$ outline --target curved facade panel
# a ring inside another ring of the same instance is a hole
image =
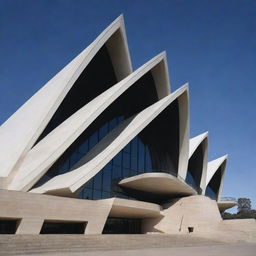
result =
[[[93,121],[97,122],[97,119],[102,118],[99,115],[109,112],[109,108],[113,108],[111,115],[113,115],[115,110],[114,104],[120,104],[121,98],[132,100],[133,94],[144,96],[145,101],[142,103],[138,101],[137,105],[133,104],[133,107],[125,111],[127,116],[133,114],[158,100],[157,92],[150,69],[159,65],[165,61],[165,54],[164,53],[157,56],[121,81],[104,92],[77,111],[71,116],[53,130],[33,147],[27,154],[21,163],[14,178],[8,186],[9,189],[22,190],[26,190],[33,186],[37,181],[63,153],[85,130]],[[148,91],[148,97],[146,98],[144,93]],[[151,91],[146,86],[150,86],[151,83]],[[126,114],[124,113],[120,113],[119,116]],[[155,71],[154,75],[157,76],[157,72]],[[116,103],[113,102],[119,97]],[[165,83],[165,87],[169,86]],[[130,88],[132,86],[135,88]]]
[[[208,132],[201,134],[191,139],[190,138],[189,151],[189,158],[188,169],[186,178],[186,182],[196,189],[197,190],[199,194],[204,194],[205,188],[207,170],[208,156]]]
[[[65,67],[40,90],[32,97],[19,109],[1,126],[0,142],[0,165],[1,163],[0,177],[7,177],[11,171],[15,170],[15,166],[19,159],[25,155],[37,141],[56,111],[70,91],[70,88],[83,79],[83,73],[94,58],[104,59],[107,66],[103,67],[103,70],[109,68],[109,64],[114,66],[115,79],[108,84],[112,85],[119,81],[132,72],[131,63],[125,33],[124,25],[122,15],[99,35],[97,39]],[[37,115],[34,114],[35,107],[37,110]],[[96,55],[100,52],[101,57]],[[15,133],[15,138],[12,134]]]
[[[224,156],[219,158],[212,161],[208,163],[207,170],[206,183],[205,188],[206,186],[205,195],[206,195],[213,199],[218,201],[220,199],[222,187],[223,186],[224,176],[226,168],[227,159],[227,155]]]
[[[221,192],[227,157],[225,156],[208,163],[208,132],[202,134],[189,140],[189,96],[188,83],[171,93],[166,56],[164,52],[151,59],[135,71],[132,71],[122,15],[102,32],[95,41],[73,60],[30,99],[0,127],[0,192],[4,197],[0,201],[0,217],[21,220],[17,233],[26,234],[38,234],[49,216],[57,222],[70,221],[87,223],[85,234],[97,234],[103,231],[111,233],[110,225],[125,227],[130,222],[139,227],[143,218],[155,218],[152,223],[161,221],[165,213],[172,213],[172,220],[181,214],[174,214],[172,209],[178,209],[181,205],[178,201],[187,202],[191,199],[197,202],[205,202],[217,209],[217,203],[202,195],[218,200]],[[28,201],[20,206],[19,202],[25,198],[29,200],[41,210],[29,206]],[[60,208],[54,210],[48,204],[49,200]],[[10,202],[7,208],[1,207],[6,201]],[[94,221],[95,208],[99,219]],[[36,107],[38,115],[33,115]]]
[[[147,126],[149,125],[152,120],[157,118],[159,114],[167,108],[177,98],[187,92],[187,86],[185,86],[180,89],[145,109],[138,114],[127,119],[122,122],[96,145],[78,163],[74,165],[73,170],[65,174],[55,177],[37,189],[32,190],[32,192],[47,193],[51,190],[53,194],[67,194],[74,193],[93,177],[123,148],[137,135]],[[177,170],[178,166],[176,166]]]

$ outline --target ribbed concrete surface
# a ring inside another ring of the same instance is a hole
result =
[[[87,252],[98,251],[123,250],[127,250],[157,248],[166,248],[176,246],[180,247],[183,246],[199,246],[214,245],[221,244],[213,240],[209,240],[190,236],[177,235],[148,234],[150,235],[74,235],[0,235],[0,256],[19,255],[74,255]]]

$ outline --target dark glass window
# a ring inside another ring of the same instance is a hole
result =
[[[52,222],[44,221],[43,225],[41,229],[40,234],[84,234],[87,223],[88,222]]]
[[[123,167],[126,168],[130,168],[130,154],[129,154],[125,152],[123,152]]]
[[[211,198],[212,199],[217,200],[217,195],[215,191],[209,186],[207,186],[206,190],[205,195]]]
[[[17,229],[20,222],[20,220],[14,219],[0,219],[0,234],[15,234]]]
[[[210,181],[206,189],[206,196],[207,196],[213,199],[217,200],[218,195],[221,183],[221,181],[222,173],[226,163],[224,162],[218,169],[213,176]]]
[[[112,173],[113,177],[113,179],[121,179],[122,175],[122,170],[121,166],[119,166],[113,165]]]
[[[103,174],[103,191],[108,192],[112,191],[111,190],[112,173],[112,172],[111,168],[105,168],[102,170]]]
[[[172,172],[177,173],[178,167],[179,137],[178,125],[173,125],[170,132],[168,123],[179,124],[177,102],[174,102],[170,112],[164,113],[159,115],[159,119],[155,119],[139,134],[130,142],[97,174],[82,188],[78,197],[86,199],[98,199],[116,196],[114,197],[128,198],[124,190],[118,186],[118,182],[124,178],[141,174],[147,172],[158,171],[170,173]],[[146,102],[138,100],[131,105],[130,102],[126,101],[126,97],[132,99],[136,93],[132,92],[127,92],[128,96],[121,97],[114,103],[114,107],[110,107],[91,124],[70,146],[53,165],[42,178],[34,187],[42,184],[49,179],[55,176],[68,171],[96,145],[125,119],[127,120],[132,115],[154,102],[154,98]],[[131,87],[133,91],[135,88],[146,88],[142,86],[138,87],[135,85]],[[161,132],[158,132],[158,127],[161,127]],[[166,139],[168,134],[168,141]]]
[[[102,180],[103,182],[102,176],[102,172],[101,172],[97,174],[96,174],[94,178],[94,189],[97,190],[102,190]]]
[[[122,164],[122,152],[119,152],[115,157],[113,160],[114,165],[121,166]]]
[[[85,141],[85,142],[80,145],[79,149],[79,153],[84,155],[85,154],[87,153],[89,149],[88,140]]]
[[[141,141],[139,139],[138,143],[139,141],[138,147],[139,145],[138,150],[138,167],[139,171],[143,171],[144,173],[145,167],[145,147]]]
[[[134,219],[116,218],[108,218],[105,225],[102,233],[105,234],[141,234],[141,220],[139,219]]]

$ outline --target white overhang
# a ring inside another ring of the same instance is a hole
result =
[[[221,211],[219,212],[222,212],[237,205],[237,202],[235,201],[224,200],[224,201],[222,200],[217,202],[219,210]]]
[[[197,193],[193,188],[180,179],[170,174],[164,173],[146,173],[138,175],[132,177],[126,178],[120,181],[119,184],[122,187],[145,192],[161,196],[168,196],[166,195],[173,196],[171,195],[179,196],[183,196],[196,195]]]
[[[157,204],[140,201],[127,199],[115,198],[114,198],[111,210],[110,209],[109,217],[130,218],[149,218],[154,217],[161,216],[161,208],[162,207]]]

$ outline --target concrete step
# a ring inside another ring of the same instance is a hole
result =
[[[131,249],[150,248],[160,248],[175,246],[184,246],[184,242],[186,246],[193,245],[203,246],[210,243],[214,244],[218,242],[214,241],[195,237],[188,235],[175,235],[153,234],[149,234],[147,235],[0,235],[0,255],[6,256],[11,255],[30,255],[34,254],[45,255],[55,252],[63,253],[74,252],[80,252],[106,250]]]

